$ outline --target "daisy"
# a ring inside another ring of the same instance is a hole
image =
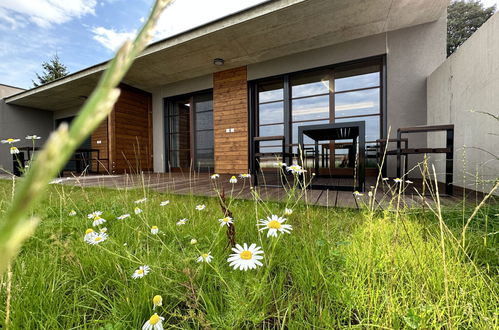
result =
[[[143,203],[147,201],[147,198],[144,198],[134,201],[135,204],[138,204]]]
[[[259,260],[264,258],[259,254],[263,254],[261,247],[257,247],[254,243],[248,247],[245,242],[242,246],[236,243],[236,247],[231,249],[236,253],[231,254],[227,260],[229,263],[229,265],[235,269],[243,270],[245,271],[249,269],[255,269],[259,266],[263,265]]]
[[[165,206],[169,204],[171,202],[168,200],[164,201],[163,200],[160,204],[160,206]]]
[[[10,154],[19,154],[20,152],[18,148],[14,146],[13,146],[11,147],[10,148]]]
[[[41,139],[41,137],[36,135],[28,135],[24,138],[27,140],[37,140]]]
[[[116,219],[121,220],[123,220],[131,216],[129,215],[131,214],[124,214],[122,215],[117,217]]]
[[[287,167],[287,170],[293,174],[302,174],[306,172],[300,165],[293,164],[293,165]]]
[[[77,214],[75,210],[71,210],[68,215],[71,216],[75,216]]]
[[[106,233],[108,229],[106,228],[108,227],[104,227],[100,229],[101,234],[102,233]]]
[[[286,163],[280,162],[275,162],[277,163],[273,163],[274,168],[275,167],[280,167],[278,168],[285,167],[288,165]]]
[[[250,176],[252,175],[248,173],[246,174],[240,174],[239,177],[244,179],[252,177]]]
[[[195,261],[199,263],[202,262],[210,263],[213,258],[211,255],[211,252],[207,252],[209,253],[204,253],[199,256]]]
[[[143,212],[143,210],[137,207],[134,208],[134,213],[137,215]]]
[[[89,241],[87,240],[91,240],[92,237],[96,235],[97,235],[93,229],[91,228],[90,228],[85,231],[84,241],[87,242]]]
[[[99,216],[96,217],[95,217],[92,225],[95,227],[101,225],[107,221]]]
[[[230,224],[233,224],[233,218],[226,216],[228,217],[221,218],[223,219],[218,219],[219,223],[220,221],[220,226],[222,226],[227,225],[225,226],[230,226]]]
[[[142,328],[142,330],[162,330],[164,329],[162,323],[164,319],[164,317],[161,317],[157,315],[157,313],[153,314],[148,321],[146,321]]]
[[[175,224],[178,226],[185,225],[188,220],[188,219],[185,218],[180,220]]]
[[[190,244],[193,245],[197,244],[199,242],[195,239],[193,237],[190,241]]]
[[[293,212],[293,210],[288,208],[285,208],[284,213],[284,215],[291,215]]]
[[[371,191],[368,192],[368,197],[372,197],[373,196],[373,192]]]
[[[218,174],[213,174],[209,177],[214,180],[219,178],[221,176]]]
[[[201,211],[205,209],[207,207],[203,204],[199,204],[201,205],[197,205],[196,208],[195,206],[196,210]]]
[[[20,140],[20,139],[9,138],[7,139],[1,140],[1,143],[6,144],[6,143],[11,144],[17,142],[21,141]]]
[[[382,178],[383,181],[388,181],[390,179],[388,178]]]
[[[268,230],[267,237],[273,236],[277,238],[278,232],[283,233],[288,233],[292,230],[292,226],[288,224],[283,224],[286,220],[286,218],[283,218],[276,215],[272,215],[271,217],[267,217],[267,219],[260,219],[260,223],[258,225],[263,227],[259,229],[259,231]]]
[[[91,213],[86,216],[90,219],[93,219],[97,217],[101,217],[99,216],[103,214],[102,213],[101,211],[95,211]]]
[[[237,182],[237,178],[234,176],[232,176],[229,181],[229,183],[234,184],[238,183]]]
[[[355,197],[360,197],[364,195],[358,191],[354,191],[353,194]]]
[[[409,180],[405,180],[405,183],[410,184],[414,183],[413,182]]]
[[[141,266],[136,270],[135,271],[132,276],[133,279],[141,278],[148,274],[150,271],[150,267],[146,265],[142,266]]]
[[[158,234],[159,230],[157,226],[152,226],[151,229],[151,234],[155,235]]]
[[[398,178],[396,178],[392,180],[396,183],[401,183],[402,181],[402,179]]]
[[[108,237],[109,236],[105,233],[100,233],[98,234],[92,235],[92,237],[91,237],[87,240],[86,241],[88,244],[95,245],[99,244],[106,240]]]
[[[163,300],[161,295],[155,295],[152,300],[153,302],[153,309],[155,309],[157,307],[162,306],[162,304]]]

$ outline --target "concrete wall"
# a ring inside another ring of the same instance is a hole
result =
[[[25,140],[25,136],[35,134],[43,138],[36,141],[37,146],[42,146],[53,129],[53,114],[52,112],[9,105],[5,104],[4,100],[0,98],[0,139],[11,138],[18,138],[22,140],[14,145],[18,147],[27,146],[31,146],[31,141]],[[0,172],[2,168],[8,171],[12,171],[12,157],[9,152],[9,148],[7,144],[0,144]]]
[[[387,54],[387,124],[393,128],[391,136],[395,136],[397,127],[425,124],[427,119],[426,108],[426,78],[445,60],[446,42],[446,14],[437,21],[383,34],[375,35],[301,53],[274,59],[269,61],[248,65],[247,70],[248,80],[251,80],[359,59],[377,55]],[[212,87],[212,75],[168,85],[153,91],[153,132],[154,154],[154,168],[156,172],[164,172],[164,151],[163,98],[169,96],[192,92]],[[426,146],[425,136],[414,136],[412,140],[414,146]],[[389,174],[394,175],[393,163],[395,159],[391,159]],[[418,160],[414,158],[412,164]]]
[[[483,181],[497,179],[499,175],[499,161],[494,157],[499,157],[498,145],[499,141],[499,121],[489,116],[470,111],[480,111],[499,116],[499,16],[497,12],[451,56],[437,69],[429,76],[427,85],[428,101],[428,124],[442,124],[453,123],[455,127],[455,134],[454,181],[456,185],[486,192],[490,190],[491,184]],[[429,139],[429,145],[445,145],[444,135],[440,134],[433,134]],[[437,171],[444,174],[443,156],[434,157]]]

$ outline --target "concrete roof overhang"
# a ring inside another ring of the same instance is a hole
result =
[[[137,58],[123,82],[134,87],[149,91],[161,85],[196,77],[231,68],[251,64],[372,35],[434,21],[442,16],[450,0],[276,0],[270,1],[152,44]],[[54,111],[79,106],[95,86],[102,72],[107,67],[107,61],[41,86],[7,97],[6,103]],[[213,64],[213,58],[223,58],[226,62],[221,68]]]

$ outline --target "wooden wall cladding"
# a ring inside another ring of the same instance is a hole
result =
[[[109,146],[108,123],[109,118],[106,118],[97,128],[92,134],[91,139],[91,145],[92,149],[98,149],[100,161],[99,162],[99,166],[97,166],[97,162],[95,159],[98,154],[92,153],[93,162],[92,160],[92,171],[96,172],[98,168],[100,173],[109,173]]]
[[[239,67],[232,69],[215,73],[213,77],[214,121],[214,138],[215,172],[229,174],[247,173],[249,168],[248,159],[249,150],[248,123],[248,102],[247,67]],[[234,132],[226,132],[226,129],[234,129]]]

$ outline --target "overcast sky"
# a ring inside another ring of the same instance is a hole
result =
[[[41,63],[57,53],[70,72],[74,72],[109,59],[120,44],[127,38],[133,36],[148,14],[152,0],[0,0],[0,83],[26,88],[30,88],[36,72],[41,73]],[[163,14],[156,30],[155,41],[235,12],[267,0],[176,0]],[[499,0],[482,0],[483,3],[489,6],[499,2]]]

